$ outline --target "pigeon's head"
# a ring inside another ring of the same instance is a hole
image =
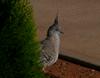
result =
[[[47,36],[49,37],[55,34],[58,34],[60,37],[60,34],[64,33],[62,31],[61,33],[60,27],[58,23],[58,17],[57,15],[54,21],[53,25],[51,25],[48,29]]]

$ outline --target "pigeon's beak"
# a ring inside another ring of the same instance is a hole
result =
[[[59,34],[64,34],[64,32],[63,32],[59,29],[57,30],[61,33]]]
[[[60,31],[61,34],[64,34],[64,32]]]

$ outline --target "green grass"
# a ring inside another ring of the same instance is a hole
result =
[[[33,14],[32,9],[29,0],[0,0],[0,78],[44,78],[44,76],[40,70],[41,68],[41,64],[39,64],[40,49],[39,48],[40,46],[37,39],[36,31],[36,27],[34,21],[32,17],[33,17],[32,12]]]

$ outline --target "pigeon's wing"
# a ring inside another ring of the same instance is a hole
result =
[[[42,49],[41,54],[41,58],[40,58],[43,65],[45,65],[49,64],[49,63],[53,58],[54,53],[54,49],[52,47],[51,42],[50,44],[48,40],[43,40],[41,43],[41,47]]]

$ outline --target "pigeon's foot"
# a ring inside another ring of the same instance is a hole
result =
[[[43,67],[42,70],[45,74],[49,72],[48,71],[47,72],[46,67]]]

